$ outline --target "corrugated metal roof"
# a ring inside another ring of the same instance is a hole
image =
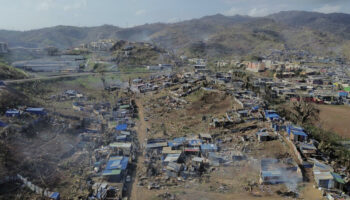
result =
[[[201,150],[216,150],[219,148],[214,144],[202,144],[201,146]]]
[[[314,172],[315,179],[320,180],[332,180],[333,178],[333,177],[330,172]]]
[[[115,169],[113,170],[104,170],[102,174],[102,176],[108,176],[117,175],[121,174],[121,170],[119,169]]]
[[[115,142],[113,144],[112,142],[109,146],[113,148],[131,148],[132,144],[130,143]]]

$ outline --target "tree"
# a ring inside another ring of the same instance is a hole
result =
[[[302,97],[299,97],[299,101],[295,101],[291,102],[290,108],[289,111],[289,118],[296,123],[302,125],[307,124],[311,124],[313,120],[314,121],[315,121],[319,119],[319,109],[313,103],[305,101]]]

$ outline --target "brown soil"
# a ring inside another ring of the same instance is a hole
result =
[[[321,105],[317,107],[320,109],[320,120],[321,126],[327,130],[333,131],[343,137],[350,138],[350,122],[349,124],[350,116],[350,107],[346,106],[325,105]]]

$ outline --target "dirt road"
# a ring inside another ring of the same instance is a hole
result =
[[[138,155],[136,167],[136,175],[134,178],[130,199],[133,200],[137,200],[144,199],[144,195],[146,195],[141,192],[141,188],[137,185],[138,181],[138,177],[137,176],[138,172],[142,169],[143,161],[144,161],[143,152],[143,147],[145,143],[146,135],[146,129],[150,127],[149,126],[148,124],[144,119],[144,109],[141,98],[135,97],[135,102],[138,108],[138,112],[139,120],[136,124],[136,129],[138,138],[140,145],[140,151]]]

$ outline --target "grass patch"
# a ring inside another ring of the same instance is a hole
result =
[[[21,79],[28,78],[28,74],[21,70],[13,67],[4,63],[1,63],[0,61],[0,79]]]

